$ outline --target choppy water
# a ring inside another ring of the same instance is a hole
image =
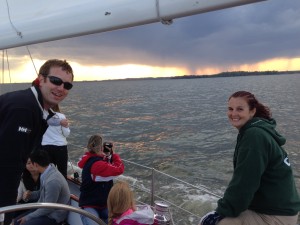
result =
[[[228,122],[226,114],[228,96],[238,90],[246,90],[252,92],[264,103],[270,107],[278,124],[278,131],[287,137],[286,151],[288,151],[293,164],[298,186],[300,188],[299,172],[300,166],[300,101],[300,75],[282,75],[276,76],[196,79],[172,80],[145,80],[123,81],[85,82],[76,83],[68,98],[63,102],[62,109],[71,121],[71,129],[72,133],[69,139],[70,143],[81,146],[86,145],[87,139],[91,134],[98,133],[103,134],[105,139],[113,141],[116,145],[116,150],[125,159],[158,169],[197,185],[201,184],[217,190],[224,190],[232,173],[232,158],[237,132]],[[79,150],[70,148],[70,156],[74,161],[83,153]]]
[[[232,174],[232,159],[237,131],[228,122],[226,114],[227,110],[227,99],[234,92],[240,90],[246,90],[254,93],[260,101],[269,106],[278,124],[278,131],[288,139],[285,148],[289,155],[294,171],[298,190],[300,190],[300,101],[300,75],[277,75],[275,76],[262,76],[198,79],[135,80],[91,82],[77,82],[66,100],[61,104],[61,108],[71,122],[71,134],[68,140],[70,144],[69,149],[70,158],[75,162],[81,156],[89,136],[96,133],[101,133],[105,139],[115,142],[115,149],[124,159],[157,169],[195,185],[204,185],[214,192],[221,195],[225,189]],[[1,85],[1,94],[8,89],[18,89],[23,88],[25,84]]]

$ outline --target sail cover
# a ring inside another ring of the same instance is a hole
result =
[[[136,26],[146,24],[157,22],[163,22],[167,23],[173,19],[227,8],[261,1],[264,0],[108,0],[53,0],[49,1],[33,0],[0,0],[0,50],[5,49],[32,44],[96,33]]]

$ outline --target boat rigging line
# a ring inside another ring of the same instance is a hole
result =
[[[9,79],[10,82],[8,83],[11,83],[11,81],[10,68],[9,63],[7,50],[3,50],[2,53],[2,78],[1,83],[5,84],[4,83],[5,77],[5,56],[6,58],[6,62],[8,71]]]
[[[8,53],[7,49],[3,50],[2,51],[2,78],[0,83],[3,83],[4,85],[5,77],[5,57],[6,59],[7,68],[9,79],[9,83],[11,83],[11,79],[10,66],[8,57]],[[38,75],[38,72],[36,68],[35,64],[33,60],[32,55],[30,51],[28,46],[26,46],[27,51],[31,60],[32,64],[37,75]]]
[[[2,83],[4,83],[4,50],[1,52],[3,53],[2,56]]]
[[[28,46],[26,46],[27,50],[29,55],[34,68],[37,75],[38,75],[38,73],[35,65],[30,51]]]
[[[10,15],[10,11],[8,1],[6,0],[7,9],[8,15],[9,20],[12,27],[16,32],[18,36],[22,39],[23,37],[22,32],[18,30],[12,22]]]

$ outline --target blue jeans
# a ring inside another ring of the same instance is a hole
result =
[[[108,221],[108,210],[109,209],[105,208],[101,210],[93,208],[84,208],[82,209],[90,213],[104,221],[107,225]],[[99,225],[99,224],[92,220],[87,217],[80,215],[83,225]]]
[[[42,217],[37,217],[29,220],[22,224],[23,225],[57,225],[60,224],[56,222],[55,219],[50,219],[49,217],[45,216],[40,216]],[[13,224],[18,225],[19,225],[19,221],[18,223],[17,221]]]

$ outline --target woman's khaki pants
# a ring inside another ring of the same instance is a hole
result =
[[[277,216],[262,214],[260,214],[250,210],[246,210],[237,217],[227,217],[221,220],[217,225],[297,225],[298,215],[292,216]]]

